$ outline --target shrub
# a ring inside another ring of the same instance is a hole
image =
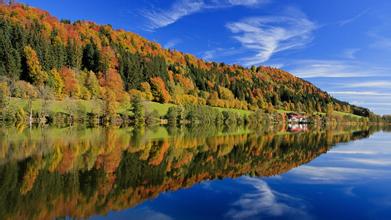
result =
[[[34,86],[29,83],[25,81],[19,81],[15,82],[12,94],[14,97],[26,99],[31,98],[37,98],[38,96],[38,90]]]

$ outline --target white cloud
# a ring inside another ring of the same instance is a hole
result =
[[[216,9],[227,8],[237,6],[247,6],[245,7],[260,5],[268,2],[268,0],[178,0],[168,9],[163,9],[143,10],[141,14],[143,16],[149,21],[146,28],[147,30],[152,31],[172,24],[176,22],[182,18],[208,9]]]
[[[171,39],[173,40],[169,40],[165,45],[164,43],[164,48],[173,48],[182,41],[179,39]]]
[[[371,9],[366,9],[356,15],[350,18],[343,20],[339,22],[338,22],[340,26],[344,26],[353,22],[357,20],[367,14],[370,10]]]
[[[358,196],[354,193],[354,189],[356,188],[352,187],[348,187],[344,189],[343,190],[344,194],[348,196],[355,197],[356,197]]]
[[[203,9],[205,5],[204,1],[200,0],[183,0],[175,2],[169,10],[162,10],[162,9],[147,11],[143,11],[143,15],[149,20],[149,23],[147,29],[152,30],[167,26],[174,23],[178,20],[185,16],[198,12]]]
[[[364,107],[368,108],[372,111],[377,113],[378,114],[390,114],[390,107],[385,103],[390,103],[391,101],[391,93],[384,92],[368,91],[336,91],[332,92],[328,92],[337,98],[341,100],[345,100],[353,104]]]
[[[312,40],[312,32],[316,29],[316,25],[311,21],[299,10],[290,8],[288,12],[289,16],[268,16],[252,17],[236,22],[229,23],[225,26],[234,34],[234,39],[240,42],[242,46],[255,53],[256,55],[242,59],[242,63],[247,66],[260,64],[267,61],[276,53],[284,51],[303,47]]]
[[[294,169],[285,175],[282,176],[287,180],[300,183],[317,184],[345,184],[352,186],[358,183],[360,184],[365,181],[378,180],[390,180],[391,176],[391,170],[389,169],[391,165],[391,148],[390,133],[377,133],[367,139],[358,140],[343,144],[339,144],[316,161],[312,162],[313,165],[304,165]]]
[[[215,50],[208,50],[210,51],[206,51],[202,57],[204,60],[210,60],[214,58],[215,56]]]
[[[239,6],[252,7],[262,5],[270,2],[272,0],[205,0],[206,8],[225,8],[235,6]]]
[[[384,176],[389,176],[390,172],[385,170],[378,170],[362,168],[335,167],[321,167],[309,166],[305,165],[298,168],[291,170],[290,174],[295,176],[295,181],[306,183],[315,184],[313,183],[322,184],[335,184],[345,182],[360,181],[358,180],[373,178],[371,179],[384,178]]]
[[[352,104],[359,106],[363,105],[372,106],[379,106],[390,107],[391,105],[391,103],[389,102],[369,102],[357,101],[353,101]]]
[[[270,1],[268,0],[228,0],[228,3],[235,6],[254,6],[267,3]]]
[[[380,34],[374,32],[370,32],[369,35],[370,36],[374,39],[374,42],[369,46],[376,49],[390,49],[391,47],[391,37],[384,36]]]
[[[362,95],[369,96],[391,96],[391,93],[384,93],[372,91],[336,91],[332,92],[328,92],[331,94],[336,95],[347,95],[364,96]]]
[[[379,161],[383,160],[384,157],[390,157],[391,153],[391,143],[389,135],[379,133],[375,135],[376,139],[374,138],[362,140],[356,142],[352,142],[342,147],[338,147],[328,151],[328,153],[337,154],[341,154],[341,156],[335,155],[334,157],[343,158],[341,159],[350,158],[367,158],[371,159],[375,158],[380,160]],[[388,161],[391,161],[389,158]]]
[[[372,158],[344,158],[344,161],[348,161],[350,162],[362,164],[367,165],[384,166],[391,166],[391,161],[388,159]]]
[[[211,60],[215,58],[216,57],[216,53],[220,50],[218,49],[214,49],[216,50],[209,50],[204,52],[202,56],[203,59],[206,60]]]
[[[332,153],[337,154],[357,154],[370,155],[374,155],[378,153],[377,151],[369,150],[348,150],[334,149],[336,150],[331,150],[327,152],[328,154]]]
[[[279,193],[271,189],[266,182],[260,179],[256,178],[244,177],[242,183],[252,185],[257,191],[253,193],[248,193],[243,195],[233,204],[233,208],[229,210],[226,216],[230,218],[237,219],[245,219],[257,217],[257,218],[261,215],[266,215],[275,217],[279,217],[287,215],[292,215],[300,219],[305,219],[309,217],[305,211],[305,206],[299,205],[299,207],[294,207],[287,204],[294,202],[303,202],[286,194]]]
[[[366,107],[368,108],[372,111],[378,114],[383,114],[383,115],[387,114],[391,114],[391,110],[390,106],[391,100],[391,94],[387,95],[380,94],[378,95],[370,95],[372,96],[364,95],[357,95],[359,94],[351,95],[342,94],[338,95],[337,93],[338,98],[340,98],[346,100],[355,105]]]
[[[286,64],[280,63],[268,63],[265,65],[275,68],[282,69],[285,65]]]
[[[210,61],[217,58],[227,57],[237,55],[243,52],[241,49],[231,48],[227,49],[223,48],[215,48],[217,49],[209,50],[208,50],[202,53],[201,57],[206,60],[208,60]]]
[[[288,71],[299,77],[304,78],[313,78],[320,77],[333,78],[356,77],[381,76],[388,74],[388,70],[380,68],[371,67],[363,63],[344,60],[297,60],[287,64]]]
[[[139,207],[141,208],[136,208],[131,210],[127,215],[126,217],[132,219],[139,219],[158,220],[172,220],[173,218],[165,214],[154,210],[148,207]],[[117,217],[118,219],[118,216]]]
[[[352,83],[341,85],[342,86],[348,88],[377,88],[381,87],[386,88],[391,88],[391,81],[367,81],[369,82],[364,82]]]
[[[284,69],[298,77],[306,79],[316,84],[322,89],[327,91],[338,99],[361,106],[366,107],[379,114],[388,114],[391,110],[385,105],[368,104],[371,103],[389,103],[391,100],[391,90],[389,78],[390,68],[381,67],[375,66],[372,64],[359,61],[349,60],[323,60],[310,59],[306,60],[286,60],[285,63]]]
[[[343,51],[343,57],[349,59],[355,59],[356,57],[356,53],[357,53],[362,49],[356,48],[350,48]]]

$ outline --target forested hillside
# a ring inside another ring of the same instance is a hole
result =
[[[309,113],[318,112],[325,112],[329,109],[366,116],[370,113],[367,109],[359,108],[337,100],[313,85],[282,70],[263,66],[246,68],[238,65],[228,65],[223,63],[207,62],[188,54],[162,48],[159,44],[147,40],[135,34],[121,30],[115,30],[109,25],[100,26],[91,22],[59,20],[42,10],[19,4],[0,4],[0,60],[1,94],[26,99],[40,98],[61,100],[66,98],[75,99],[101,99],[110,103],[127,102],[137,94],[144,99],[162,103],[207,105],[219,107],[252,110],[263,109],[270,112],[276,109]],[[116,110],[108,108],[110,112]]]

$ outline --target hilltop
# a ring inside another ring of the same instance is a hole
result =
[[[276,110],[302,112],[312,114],[317,112],[324,113],[331,110],[367,117],[371,114],[369,110],[340,101],[308,82],[280,69],[263,66],[253,66],[248,68],[238,65],[230,65],[222,63],[208,62],[191,55],[174,50],[166,49],[157,43],[148,40],[136,34],[122,30],[115,30],[109,25],[100,25],[87,21],[77,21],[59,20],[43,10],[20,4],[2,5],[0,7],[0,74],[2,93],[15,98],[28,99],[63,100],[67,99],[88,100],[102,100],[108,105],[107,112],[115,113],[116,103],[126,103],[136,96],[148,101],[180,105],[191,104],[256,111],[260,109],[268,112]]]

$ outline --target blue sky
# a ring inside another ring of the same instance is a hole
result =
[[[119,0],[115,1],[91,0],[23,0],[24,3],[47,10],[57,17],[73,20],[88,20],[103,24],[111,24],[115,28],[123,29],[137,33],[166,47],[190,53],[207,60],[233,64],[238,63],[246,66],[253,65],[269,65],[281,68],[309,81],[338,98],[353,104],[367,107],[379,114],[391,114],[391,12],[391,2],[384,0],[329,0],[325,1],[289,0],[177,0],[170,1],[146,0]]]

